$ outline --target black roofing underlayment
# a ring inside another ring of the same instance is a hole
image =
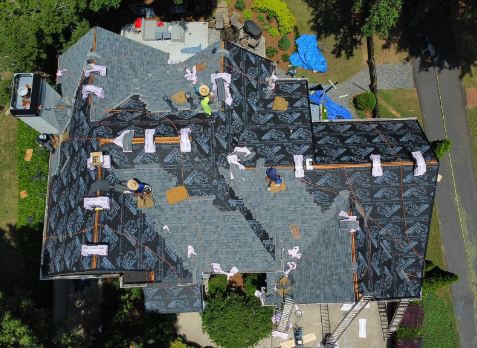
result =
[[[182,175],[190,196],[213,196],[213,206],[222,212],[241,212],[268,257],[273,260],[276,256],[274,231],[266,231],[254,215],[254,211],[233,191],[219,171],[219,167],[229,168],[226,157],[237,146],[244,146],[255,152],[255,156],[242,161],[248,167],[255,167],[259,158],[268,166],[293,166],[293,155],[301,154],[319,164],[369,163],[369,154],[380,154],[383,162],[411,161],[410,151],[421,151],[427,161],[437,161],[417,121],[409,120],[311,123],[306,80],[277,80],[274,92],[266,96],[268,83],[265,79],[271,76],[273,68],[271,62],[226,42],[225,49],[229,51],[224,70],[232,75],[231,91],[234,104],[209,116],[197,111],[184,111],[174,115],[149,114],[146,104],[136,96],[124,102],[116,112],[99,122],[92,122],[87,118],[91,111],[87,99],[81,99],[81,86],[78,91],[69,127],[71,141],[62,142],[55,158],[59,165],[50,167],[50,189],[47,210],[47,226],[42,258],[42,278],[71,273],[114,273],[130,271],[154,271],[154,284],[149,283],[145,290],[147,310],[165,312],[202,311],[202,288],[196,286],[180,292],[174,284],[193,282],[193,272],[199,272],[195,265],[183,259],[184,251],[167,244],[162,229],[154,225],[146,210],[139,210],[135,199],[114,190],[114,185],[119,183],[114,171],[146,164],[155,164],[182,184]],[[346,169],[340,168],[305,171],[306,189],[323,212],[328,211],[338,192],[348,192],[361,228],[355,235],[360,291],[374,291],[377,299],[418,296],[428,236],[438,169],[438,165],[428,165],[426,175],[414,177],[412,166],[402,166],[385,167],[383,176],[373,179],[370,167]],[[143,145],[132,145],[132,152],[124,153],[117,145],[109,144],[99,147],[99,138],[114,138],[127,129],[134,130],[134,137],[144,137],[144,129],[155,129],[157,136],[177,136],[177,129],[191,127],[192,152],[181,154],[179,144],[156,144],[156,153],[145,154]],[[100,193],[111,197],[111,209],[99,212],[98,238],[100,243],[109,243],[108,257],[97,257],[97,266],[93,269],[92,258],[80,256],[81,244],[93,243],[95,212],[83,209],[83,198],[96,196],[89,188],[97,179],[108,180],[110,189]],[[92,151],[102,151],[112,156],[112,169],[103,169],[99,179],[97,170],[86,169],[86,161]],[[288,100],[287,112],[271,110],[276,95]],[[302,259],[303,269],[314,273],[309,277],[319,277],[319,271],[306,266]],[[238,249],[237,257],[249,257],[247,251]],[[313,252],[319,253],[326,245],[315,244]],[[316,292],[302,298],[319,298]],[[364,209],[369,216],[365,221],[361,214]],[[240,271],[261,271],[261,264],[254,269]],[[312,250],[300,250],[309,254]],[[301,280],[307,276],[300,273]]]

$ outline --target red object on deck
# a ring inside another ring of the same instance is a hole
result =
[[[141,24],[142,22],[141,18],[137,18],[135,22],[135,28],[141,28]]]
[[[162,26],[165,24],[161,21],[160,20],[157,24],[158,27]]]

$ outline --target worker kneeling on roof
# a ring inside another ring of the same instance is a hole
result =
[[[128,192],[127,190],[122,193],[127,194],[131,193],[135,196],[141,196],[149,194],[151,192],[150,187],[151,186],[141,183],[140,183],[134,179],[130,179],[127,183],[127,188],[128,186],[129,190]]]
[[[272,184],[272,182],[274,182],[276,186],[280,186],[280,185],[283,181],[283,180],[282,176],[278,175],[275,168],[269,167],[266,169],[267,176],[269,179],[267,190],[271,191],[270,190],[270,188]]]

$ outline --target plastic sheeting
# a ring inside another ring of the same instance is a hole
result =
[[[341,119],[352,119],[350,112],[344,107],[334,102],[325,94],[322,101],[323,91],[317,90],[314,95],[310,95],[310,99],[313,103],[318,104],[322,103],[327,109],[328,119],[332,120]]]
[[[321,72],[327,72],[327,65],[326,60],[323,56],[318,48],[317,43],[317,37],[314,35],[303,35],[295,41],[298,45],[298,53],[294,53],[290,58],[290,63],[297,67],[301,67],[306,69],[313,70]]]
[[[82,91],[82,95],[83,99],[84,99],[90,95],[93,94],[97,96],[99,98],[104,98],[104,90],[103,88],[92,85],[84,85]]]
[[[180,148],[181,152],[191,152],[191,145],[189,135],[191,133],[191,129],[189,128],[184,128],[180,130]]]
[[[107,72],[107,68],[106,67],[101,65],[89,64],[83,68],[83,70],[85,77],[89,77],[92,73],[96,73],[100,75],[101,76],[106,76]]]

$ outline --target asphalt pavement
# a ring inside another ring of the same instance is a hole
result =
[[[477,247],[477,214],[473,214],[477,206],[477,184],[471,139],[467,118],[465,92],[459,78],[459,70],[449,15],[450,11],[444,8],[442,11],[431,14],[416,27],[409,27],[410,42],[413,59],[413,73],[421,107],[425,132],[430,141],[449,138],[453,143],[449,154],[445,155],[440,164],[441,181],[437,186],[436,198],[447,270],[459,275],[460,280],[451,286],[454,308],[457,320],[461,347],[477,347],[476,315],[477,301],[476,291]],[[432,62],[426,62],[424,58],[428,58],[430,54],[420,55],[421,49],[427,47],[426,36],[437,52]]]

